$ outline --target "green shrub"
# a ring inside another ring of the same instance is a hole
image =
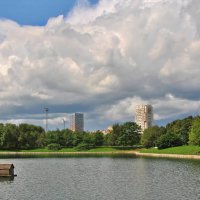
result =
[[[160,137],[156,142],[156,144],[159,150],[160,149],[168,148],[170,147],[181,146],[182,144],[181,138],[176,134],[172,133],[168,133],[166,134],[165,134],[161,136]]]
[[[62,149],[61,145],[56,143],[52,143],[47,146],[48,150],[58,150]]]
[[[81,143],[74,148],[79,151],[85,150],[88,150],[94,148],[94,146],[90,144],[82,143]]]

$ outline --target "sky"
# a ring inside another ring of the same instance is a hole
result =
[[[137,104],[152,104],[154,111],[154,124],[163,125],[176,119],[192,115],[198,115],[200,110],[200,25],[200,0],[93,0],[89,1],[85,0],[43,0],[39,1],[29,0],[0,0],[0,123],[31,123],[45,127],[45,118],[44,108],[49,107],[48,119],[49,129],[63,128],[63,119],[65,119],[68,126],[69,115],[75,112],[83,112],[85,117],[85,130],[92,130],[105,129],[110,125],[134,120],[134,112]]]
[[[22,25],[45,26],[49,18],[53,17],[57,17],[59,15],[67,15],[73,8],[74,6],[87,1],[67,0],[50,0],[52,1],[46,0],[35,1],[33,0],[19,0],[15,1],[11,0],[1,0],[0,3],[0,17],[5,19],[9,19],[14,21]],[[99,1],[97,0],[89,0],[86,4],[94,5]]]

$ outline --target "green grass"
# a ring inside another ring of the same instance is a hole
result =
[[[73,148],[63,148],[60,150],[49,150],[46,148],[37,148],[39,149],[25,150],[21,150],[18,152],[75,152],[77,151]]]
[[[0,152],[114,152],[119,151],[117,152],[122,151],[120,152],[126,151],[118,148],[110,147],[96,147],[98,148],[94,148],[89,150],[78,151],[74,148],[63,148],[60,150],[54,151],[56,150],[49,150],[46,148],[41,148],[29,150],[0,150]]]
[[[148,153],[165,154],[174,154],[191,155],[200,155],[200,147],[198,146],[180,146],[178,147],[174,147],[165,149],[161,149],[161,150],[153,148],[149,149],[143,149],[139,151],[142,153]]]
[[[125,149],[117,147],[99,147],[88,150],[78,151],[74,148],[62,148],[62,149],[57,151],[53,150],[49,150],[46,148],[41,148],[29,150],[0,150],[0,152],[39,152],[95,152],[93,153],[98,152],[106,152],[110,153],[115,152],[121,152],[133,150],[134,148],[131,149],[131,148],[125,150]],[[166,154],[174,154],[193,155],[200,155],[200,147],[196,146],[179,146],[181,147],[176,147],[164,149],[160,150],[152,148],[150,149],[136,149],[136,151],[138,151],[142,153],[147,153]]]
[[[114,152],[119,151],[123,151],[125,150],[121,150],[113,147],[99,147],[92,149],[86,151],[88,152]]]

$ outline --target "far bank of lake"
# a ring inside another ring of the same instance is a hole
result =
[[[58,151],[51,151],[47,149],[36,149],[32,150],[10,151],[0,151],[0,158],[8,158],[33,157],[67,157],[76,157],[80,156],[101,157],[106,156],[104,157],[113,156],[123,156],[127,157],[128,156],[139,157],[172,158],[189,159],[193,159],[200,160],[200,147],[190,146],[183,146],[181,147],[175,147],[161,150],[155,149],[147,149],[119,150],[118,148],[110,147],[101,147],[88,150],[84,151],[77,151],[72,148],[64,148]]]

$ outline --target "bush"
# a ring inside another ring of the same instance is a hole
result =
[[[140,145],[135,145],[131,146],[110,146],[113,148],[119,150],[132,150],[142,148],[142,146]]]
[[[94,146],[90,144],[82,143],[81,143],[74,148],[79,151],[85,150],[88,150],[94,148]]]
[[[52,143],[47,146],[48,150],[58,150],[62,149],[61,145],[56,143]]]
[[[160,149],[168,148],[170,147],[181,146],[182,144],[181,138],[177,135],[173,133],[168,133],[166,134],[165,134],[161,136],[160,137],[157,141],[156,143],[159,150]]]

